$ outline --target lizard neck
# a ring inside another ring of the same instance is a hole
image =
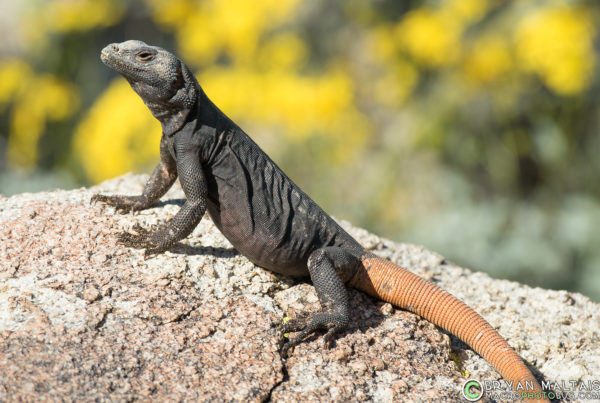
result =
[[[160,121],[163,133],[169,136],[171,136],[181,129],[187,120],[189,113],[192,108],[180,108],[170,107],[163,104],[148,102],[144,102],[156,119]]]
[[[163,133],[168,136],[172,136],[183,127],[188,120],[190,113],[196,109],[197,107],[206,97],[190,70],[181,62],[178,80],[172,84],[175,88],[160,89],[163,93],[168,94],[166,98],[172,94],[174,94],[166,100],[162,97],[154,97],[144,93],[145,89],[141,89],[138,93],[142,98],[154,117],[161,122]],[[136,84],[132,86],[136,89]]]
[[[163,133],[168,136],[172,136],[183,127],[188,120],[190,114],[196,107],[199,102],[198,92],[200,92],[196,86],[192,85],[186,88],[179,91],[166,103],[149,100],[144,99],[144,102],[155,118],[160,121]]]

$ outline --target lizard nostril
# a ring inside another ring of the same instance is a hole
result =
[[[119,48],[117,44],[112,44],[112,46],[111,46],[113,51],[116,52],[120,51],[119,50]]]

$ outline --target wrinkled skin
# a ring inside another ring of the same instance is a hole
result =
[[[96,195],[91,200],[113,206],[120,212],[136,211],[150,207],[179,179],[187,200],[174,218],[153,232],[136,225],[132,231],[121,234],[118,240],[129,246],[145,249],[146,255],[161,253],[190,234],[207,210],[216,225],[238,251],[260,266],[279,273],[294,276],[310,276],[320,298],[323,312],[289,321],[282,332],[299,332],[298,336],[283,345],[284,352],[318,329],[327,329],[326,340],[347,326],[350,314],[345,284],[361,266],[360,259],[368,253],[308,196],[282,172],[280,168],[238,127],[208,99],[187,67],[168,51],[137,41],[128,41],[106,46],[101,53],[101,61],[125,77],[162,125],[163,131],[160,146],[161,161],[154,171],[140,196]]]
[[[494,365],[507,380],[531,382],[539,392],[540,386],[518,355],[488,323],[469,307],[438,287],[406,270],[366,251],[290,179],[281,170],[239,127],[223,114],[207,97],[188,68],[172,54],[160,48],[147,45],[140,41],[129,41],[118,44],[111,44],[102,50],[101,58],[104,63],[124,76],[161,124],[163,132],[160,144],[161,160],[139,196],[95,195],[91,200],[113,206],[120,212],[141,210],[152,206],[179,179],[186,197],[185,203],[171,220],[158,228],[149,230],[138,226],[118,237],[121,243],[145,250],[146,255],[161,253],[191,233],[206,212],[235,248],[258,266],[290,276],[309,276],[318,294],[322,311],[312,315],[302,315],[283,326],[282,333],[298,332],[295,338],[282,345],[283,354],[318,329],[327,329],[326,340],[347,327],[349,320],[349,306],[346,285],[350,285],[422,316],[439,326],[457,335]]]

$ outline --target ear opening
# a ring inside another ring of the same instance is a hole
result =
[[[171,136],[183,127],[196,102],[198,93],[197,89],[198,85],[194,75],[184,63],[180,61],[177,72],[178,76],[174,84],[179,87],[176,93],[171,99],[169,103],[174,106],[175,112],[168,119],[162,122],[163,132],[166,136]]]

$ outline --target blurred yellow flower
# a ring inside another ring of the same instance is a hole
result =
[[[7,156],[10,164],[24,168],[31,168],[36,165],[38,153],[38,141],[43,132],[47,121],[56,121],[63,120],[72,115],[79,108],[79,97],[77,89],[71,84],[50,75],[42,75],[35,77],[31,77],[14,101],[10,123]]]
[[[283,33],[272,38],[260,47],[257,57],[257,62],[261,69],[266,70],[272,69],[283,70],[287,70],[300,67],[306,58],[307,51],[306,46],[298,37],[290,33]]]
[[[54,31],[64,32],[76,30],[86,30],[96,27],[105,27],[113,25],[121,19],[125,11],[125,7],[122,2],[115,0],[54,0],[46,4],[43,13],[47,26]]]
[[[418,72],[416,68],[408,62],[398,59],[393,64],[389,65],[387,71],[383,74],[376,78],[374,85],[374,94],[377,101],[386,106],[392,108],[399,108],[409,96],[417,83],[418,77]]]
[[[191,14],[193,13],[197,2],[193,0],[172,0],[168,1],[160,0],[146,0],[146,4],[150,7],[154,21],[163,26],[171,28],[175,27],[187,18]]]
[[[384,71],[377,75],[373,78],[374,82],[370,87],[376,100],[382,104],[389,107],[394,108],[400,107],[410,94],[417,83],[419,75],[417,70],[414,65],[399,56],[392,28],[387,26],[383,26],[374,29],[371,35],[372,54],[375,66],[382,66]]]
[[[193,65],[200,65],[210,63],[224,51],[231,58],[238,62],[251,63],[255,55],[261,35],[271,28],[288,19],[294,10],[298,0],[256,0],[251,2],[244,0],[231,0],[226,2],[214,0],[208,0],[198,4],[186,18],[172,22],[180,48],[182,57],[189,63]],[[165,21],[159,15],[157,19]]]
[[[161,127],[158,121],[154,119],[140,98],[130,87],[126,80],[120,78],[113,81],[104,93],[100,96],[76,129],[73,139],[73,147],[75,154],[79,156],[86,173],[91,180],[96,182],[128,172],[137,167],[146,166],[158,161],[159,141],[161,134]]]
[[[402,21],[398,24],[396,32],[396,37],[403,47],[416,61],[425,66],[435,68],[445,66],[451,64],[456,61],[460,53],[460,45],[461,27],[455,18],[447,18],[448,14],[424,8],[413,11],[409,12]]]
[[[288,138],[305,138],[317,132],[332,133],[347,129],[342,127],[346,118],[356,112],[353,108],[354,96],[352,83],[348,76],[341,71],[331,70],[319,76],[301,76],[279,71],[271,71],[264,73],[241,69],[225,69],[217,67],[205,70],[200,76],[200,80],[207,93],[215,103],[235,120],[246,121],[258,121],[267,126],[280,127]],[[354,135],[364,135],[357,126]]]
[[[440,12],[447,14],[446,18],[457,20],[463,23],[472,23],[481,19],[485,14],[489,7],[489,0],[447,0],[441,3]]]
[[[541,76],[547,86],[557,93],[565,95],[574,95],[585,89],[590,80],[595,62],[595,55],[593,42],[595,34],[590,14],[585,9],[562,6],[561,7],[541,8],[526,16],[519,24],[515,33],[515,39],[518,59],[524,70],[536,73]]]
[[[380,26],[373,27],[369,35],[371,40],[373,54],[375,58],[386,63],[397,57],[398,49],[397,41],[395,37],[394,28],[388,25],[382,25]]]
[[[219,2],[215,0],[200,2],[177,0],[166,8],[165,4],[156,0],[146,0],[157,22],[174,30],[180,49],[179,56],[191,65],[211,65],[200,73],[199,81],[215,103],[235,120],[241,122],[259,122],[262,127],[278,128],[290,139],[300,140],[316,134],[344,137],[346,147],[336,151],[332,157],[342,159],[351,155],[350,150],[364,140],[367,130],[367,120],[355,106],[354,87],[348,73],[339,68],[327,68],[322,72],[306,76],[299,73],[306,59],[307,51],[306,44],[290,31],[273,31],[292,17],[298,0],[285,0],[276,2],[268,0]],[[160,127],[125,81],[119,80],[114,83],[101,95],[77,129],[73,143],[75,154],[85,156],[81,161],[89,178],[96,182],[122,173],[147,163],[157,156]],[[230,62],[226,66],[214,62],[224,54]],[[128,144],[134,143],[143,150],[134,154]]]
[[[33,72],[29,65],[25,61],[18,59],[7,59],[0,62],[0,107],[4,106],[14,98],[25,87],[31,76],[33,76]]]
[[[486,84],[493,82],[510,70],[512,66],[512,58],[511,51],[505,40],[501,35],[486,35],[477,39],[474,43],[465,53],[464,72],[468,79],[477,83]]]

